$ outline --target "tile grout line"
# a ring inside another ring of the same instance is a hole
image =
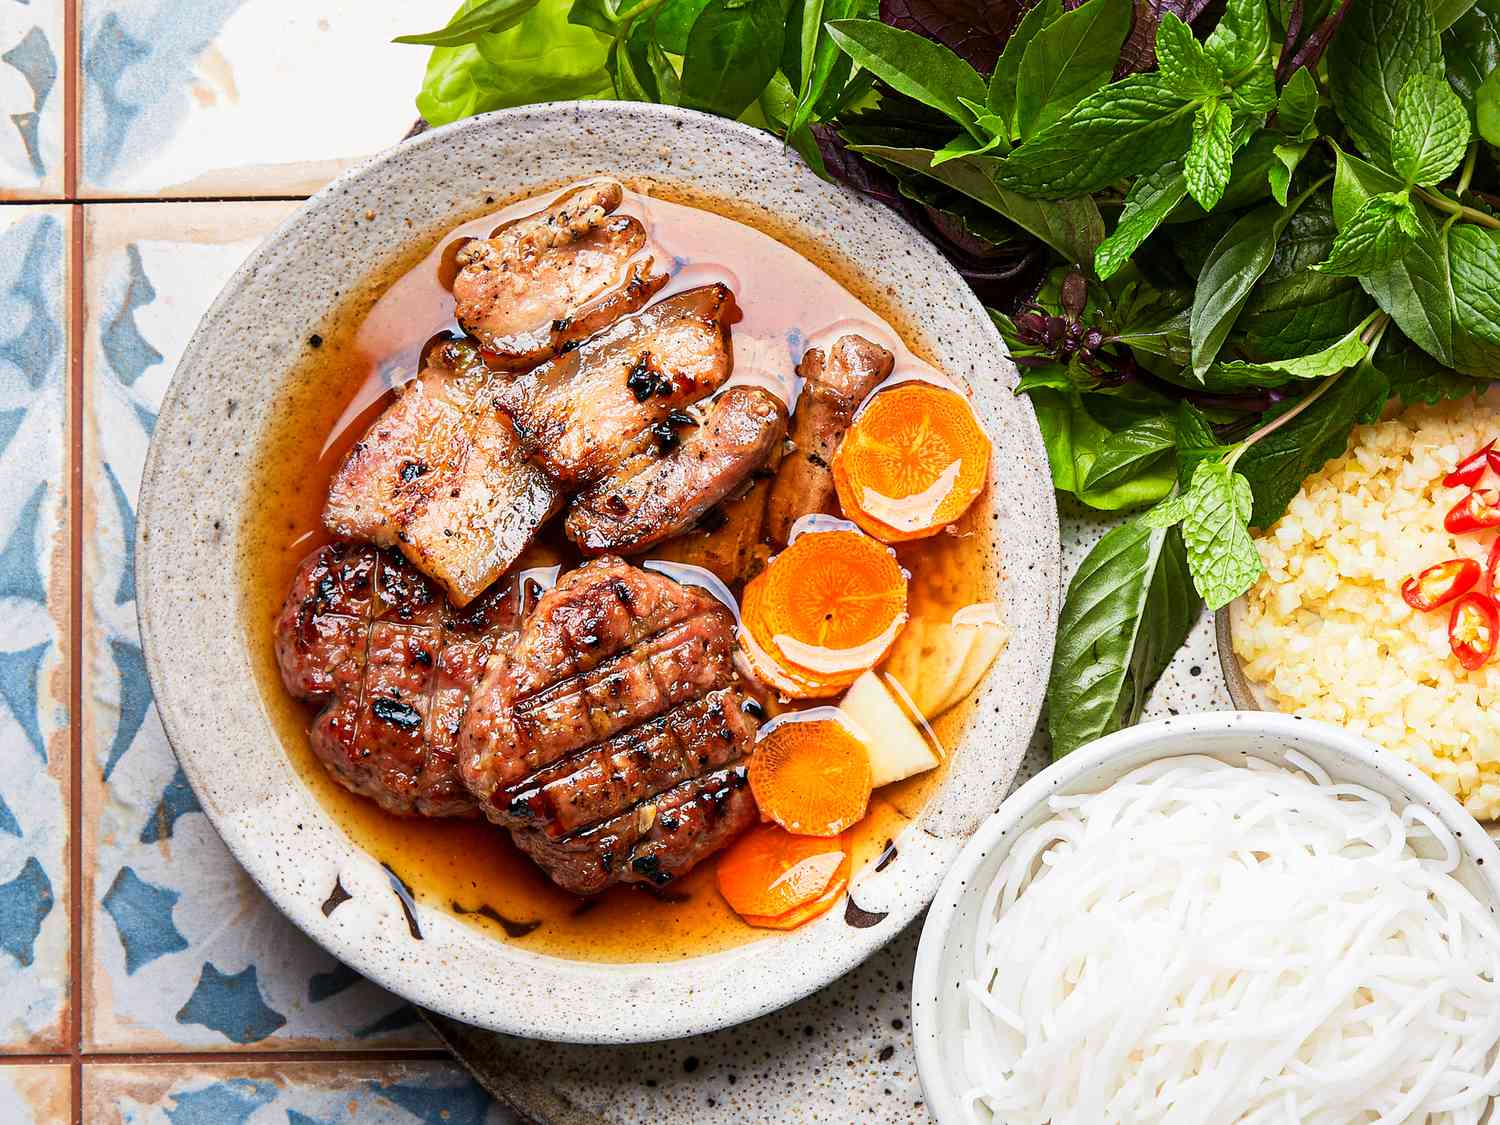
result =
[[[64,0],[64,191],[70,204],[68,365],[70,401],[69,436],[70,489],[69,676],[70,729],[69,892],[70,926],[69,957],[69,1052],[71,1117],[75,1125],[83,1125],[83,1070],[81,1053],[83,1019],[82,940],[83,900],[82,777],[83,671],[83,411],[84,207],[78,202],[80,118],[81,106],[79,92],[82,64],[80,21],[82,0]]]
[[[0,1069],[16,1066],[57,1065],[76,1060],[89,1065],[207,1064],[409,1062],[445,1061],[458,1065],[450,1051],[443,1047],[425,1048],[358,1049],[330,1050],[257,1049],[251,1047],[237,1050],[116,1051],[0,1055]]]
[[[83,893],[83,818],[82,814],[83,718],[83,535],[84,477],[83,468],[84,398],[83,375],[83,308],[84,207],[74,203],[71,208],[69,287],[70,310],[69,343],[70,412],[69,441],[71,500],[69,507],[70,529],[70,816],[70,1033],[73,1120],[82,1125],[82,1078],[81,1047],[83,1020],[82,923],[84,914]]]
[[[309,194],[263,195],[144,196],[114,195],[81,195],[66,190],[62,196],[41,196],[12,199],[0,199],[5,206],[42,207],[64,203],[75,203],[92,205],[139,204],[225,203],[245,202],[256,203],[291,202],[303,203],[309,198]]]

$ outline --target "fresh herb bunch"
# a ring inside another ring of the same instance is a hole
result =
[[[416,40],[437,45],[419,106],[431,122],[542,98],[605,96],[672,102],[756,121],[787,139],[817,171],[881,198],[923,226],[988,303],[1017,360],[1043,430],[1056,487],[1095,509],[1141,511],[1102,539],[1075,576],[1064,605],[1050,692],[1054,752],[1060,755],[1133,719],[1205,603],[1216,610],[1248,590],[1263,569],[1249,531],[1278,519],[1307,476],[1344,451],[1352,426],[1376,419],[1391,398],[1430,403],[1474,393],[1500,364],[1500,0],[878,0],[773,0],[469,0],[446,30]]]

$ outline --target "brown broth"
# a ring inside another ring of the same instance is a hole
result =
[[[551,956],[598,961],[649,961],[702,955],[767,936],[737,919],[717,894],[711,860],[658,896],[635,887],[615,887],[587,901],[559,890],[512,845],[506,833],[482,822],[399,818],[341,787],[325,772],[308,747],[307,730],[317,708],[290,698],[281,683],[274,656],[273,624],[299,562],[329,539],[319,520],[329,481],[347,449],[388,403],[390,388],[415,375],[423,343],[452,324],[451,248],[458,238],[484,235],[501,222],[536,209],[548,193],[490,212],[424,241],[343,299],[324,332],[308,342],[304,362],[290,381],[278,416],[255,443],[260,452],[244,520],[239,578],[244,628],[266,711],[302,781],[359,847],[396,872],[423,906],[450,910],[496,937]],[[939,379],[891,326],[890,301],[826,250],[729,201],[684,199],[674,202],[636,190],[621,209],[645,221],[661,261],[682,260],[666,293],[715,280],[730,282],[743,314],[733,327],[737,381],[753,378],[791,390],[793,359],[806,341],[827,342],[833,328],[856,329],[897,353],[896,376]],[[960,520],[955,533],[899,546],[898,554],[911,575],[911,616],[944,622],[965,606],[995,598],[993,578],[981,564],[992,535],[987,494]],[[939,769],[878,790],[865,820],[850,832],[855,872],[881,854],[928,798],[944,771]],[[973,702],[952,709],[933,724],[939,742],[955,745]],[[704,246],[715,249],[713,259],[691,252]],[[628,185],[658,192],[658,185]]]

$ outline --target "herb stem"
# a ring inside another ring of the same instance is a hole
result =
[[[1326,378],[1318,387],[1289,410],[1273,419],[1241,441],[1227,459],[1227,465],[1231,473],[1240,457],[1254,444],[1289,422],[1323,396],[1347,372],[1347,368]]]
[[[1345,368],[1327,378],[1314,390],[1289,410],[1262,426],[1240,442],[1226,460],[1231,474],[1238,460],[1249,448],[1293,419],[1323,396],[1350,368]],[[1378,344],[1390,322],[1388,314],[1380,313],[1372,317],[1368,326],[1360,335],[1372,353]]]
[[[1460,177],[1456,189],[1455,194],[1461,198],[1469,188],[1476,165],[1478,146],[1478,142],[1474,141],[1469,145]]]
[[[1415,187],[1413,191],[1415,195],[1431,205],[1453,217],[1492,229],[1500,230],[1500,220],[1483,212],[1459,203],[1442,194],[1420,187]]]

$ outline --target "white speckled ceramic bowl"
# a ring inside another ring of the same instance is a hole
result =
[[[1060,593],[1058,524],[1045,453],[1031,407],[1011,392],[1017,375],[982,305],[932,246],[885,208],[821,181],[769,134],[721,119],[660,106],[591,102],[541,106],[493,114],[425,134],[351,171],[314,197],[252,255],[210,309],[191,341],[166,397],[146,467],[140,507],[138,565],[142,638],[164,726],[200,801],[231,850],[269,897],[305,931],[346,963],[408,999],[465,1022],[510,1033],[554,1040],[624,1042],[666,1039],[724,1027],[778,1008],[830,982],[898,933],[926,904],[968,835],[1002,802],[1036,722],[1051,654]],[[354,846],[299,779],[266,715],[241,638],[242,595],[234,582],[251,463],[307,340],[337,308],[336,294],[377,273],[396,248],[426,241],[485,208],[486,196],[502,201],[598,174],[669,186],[700,198],[724,198],[829,247],[859,274],[884,288],[949,370],[975,387],[977,411],[995,441],[997,572],[1012,640],[982,688],[981,704],[941,787],[898,841],[895,861],[857,874],[850,911],[838,910],[794,932],[767,936],[730,951],[669,963],[595,964],[551,958],[510,945],[419,901],[411,927],[380,863]]]
[[[1365,786],[1400,804],[1419,803],[1430,810],[1457,835],[1462,856],[1456,875],[1492,913],[1500,912],[1500,850],[1468,813],[1421,771],[1365,740],[1333,726],[1274,712],[1209,712],[1130,727],[1077,750],[1030,780],[1006,800],[1000,810],[974,833],[938,890],[924,926],[912,983],[913,1031],[919,1070],[928,1106],[940,1125],[960,1125],[967,1121],[961,1099],[968,1087],[959,1040],[966,1017],[959,986],[970,975],[981,900],[1014,839],[1049,816],[1047,801],[1052,795],[1097,792],[1136,768],[1164,757],[1206,753],[1230,762],[1252,755],[1274,762],[1293,749],[1319,764],[1333,779]]]

